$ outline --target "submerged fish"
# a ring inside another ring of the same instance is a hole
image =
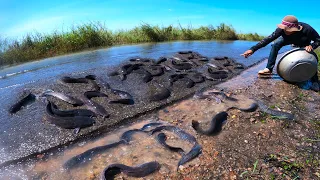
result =
[[[109,180],[114,179],[114,176],[122,172],[128,176],[135,177],[144,177],[151,174],[160,169],[160,165],[158,162],[154,161],[146,163],[136,166],[132,167],[121,164],[112,164],[105,168],[102,173],[101,176],[101,180]]]

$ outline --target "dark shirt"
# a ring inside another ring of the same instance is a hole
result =
[[[320,37],[316,30],[309,25],[309,24],[301,22],[298,23],[303,27],[301,31],[296,32],[290,35],[286,35],[283,29],[278,28],[270,35],[262,40],[254,46],[249,49],[253,51],[254,52],[261,48],[266,46],[267,45],[271,42],[275,40],[279,37],[282,36],[284,40],[284,45],[294,44],[295,45],[301,47],[309,46],[312,40],[314,42],[310,45],[315,49],[320,45]]]

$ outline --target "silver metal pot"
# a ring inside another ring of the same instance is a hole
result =
[[[316,54],[312,51],[313,52],[308,52],[303,48],[296,48],[294,49],[289,51],[284,54],[280,59],[277,65],[277,72],[281,78],[282,77],[285,80],[289,82],[302,82],[310,79],[317,72],[318,58]]]

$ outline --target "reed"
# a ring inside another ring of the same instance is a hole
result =
[[[99,22],[91,22],[77,26],[73,26],[65,32],[60,32],[56,31],[50,34],[30,33],[23,37],[21,41],[15,40],[11,40],[0,37],[0,66],[11,64],[15,64],[50,57],[94,48],[109,47],[114,45],[138,43],[151,42],[158,42],[182,40],[244,40],[257,41],[262,39],[263,37],[256,34],[237,34],[235,30],[231,25],[227,25],[223,23],[215,27],[211,25],[194,28],[190,25],[183,27],[179,23],[177,27],[172,25],[162,27],[158,26],[154,26],[144,23],[134,28],[127,30],[122,30],[112,31],[107,29],[105,25]]]

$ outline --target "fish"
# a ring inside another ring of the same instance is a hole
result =
[[[75,106],[82,106],[84,104],[81,100],[71,96],[61,93],[52,91],[53,90],[45,90],[47,91],[43,92],[41,96],[52,96],[64,101]]]
[[[65,117],[56,115],[52,110],[52,107],[50,103],[48,103],[46,107],[46,111],[47,119],[51,124],[54,124],[59,127],[67,129],[82,128],[92,126],[95,122],[95,120],[93,118],[85,116],[67,116]]]
[[[9,113],[12,114],[16,113],[21,110],[21,108],[26,106],[34,102],[35,102],[36,98],[36,96],[30,92],[27,93],[27,94],[22,97],[19,101],[12,105],[9,109]]]
[[[213,136],[219,134],[222,129],[223,123],[227,120],[228,114],[224,111],[222,111],[214,116],[211,121],[209,129],[205,130],[203,130],[200,126],[199,122],[194,120],[192,120],[192,127],[200,134],[208,135],[209,136]]]
[[[124,143],[124,141],[120,141],[122,140],[109,144],[92,148],[86,151],[71,158],[64,163],[63,166],[64,169],[69,170],[80,166],[81,165],[85,164],[89,161],[94,157],[99,154],[103,153]]]
[[[171,150],[169,151],[177,152],[182,155],[184,155],[184,150],[181,148],[177,147],[173,147],[167,144],[166,142],[167,136],[163,133],[159,133],[156,138],[156,139],[159,143],[160,144],[167,149]]]
[[[55,104],[51,102],[48,103],[51,105],[51,110],[53,113],[54,114],[58,116],[65,117],[83,116],[92,117],[96,117],[95,113],[89,110],[85,109],[80,109],[64,110],[59,110]]]
[[[114,179],[114,176],[122,172],[128,176],[135,177],[144,177],[153,173],[159,170],[161,166],[160,165],[158,162],[154,161],[146,163],[133,167],[120,164],[112,164],[106,167],[103,171],[101,175],[101,180],[109,180]]]

